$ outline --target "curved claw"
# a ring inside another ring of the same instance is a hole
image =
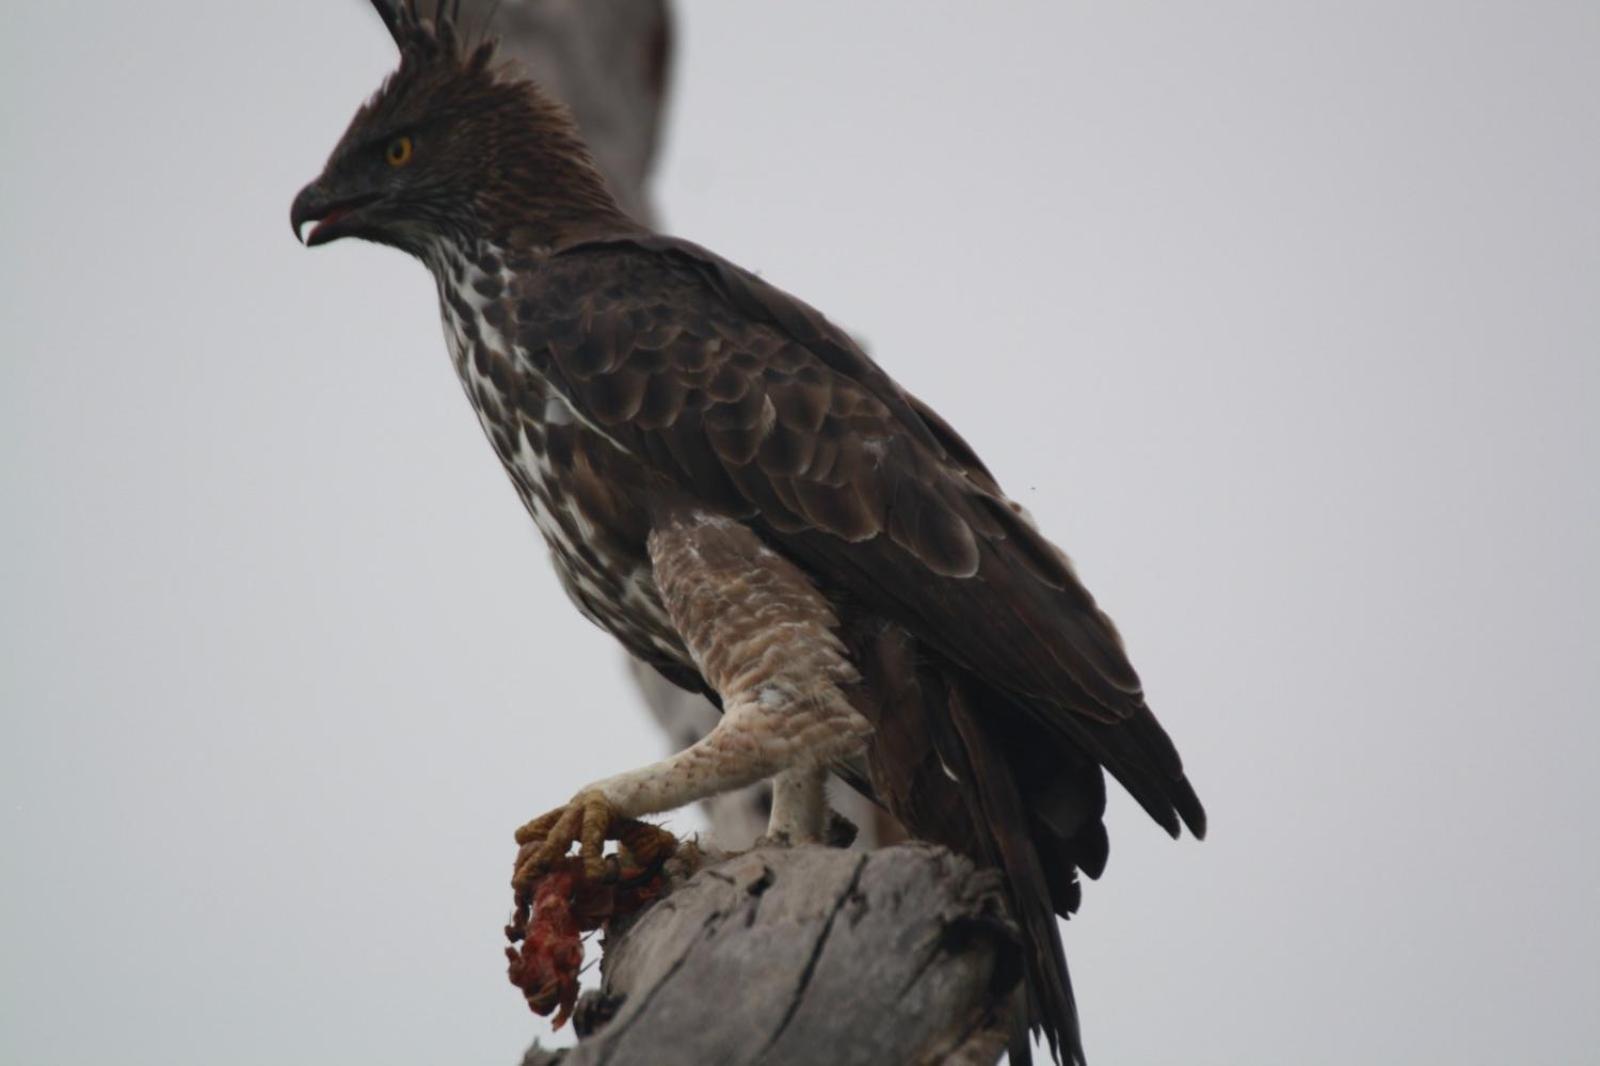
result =
[[[516,840],[520,847],[512,885],[520,890],[527,886],[533,879],[550,870],[553,864],[565,856],[573,843],[578,843],[585,876],[598,879],[605,874],[604,845],[616,816],[608,799],[598,791],[582,792],[564,806],[541,815],[517,830]]]
[[[615,881],[637,875],[641,869],[654,868],[677,850],[677,837],[659,826],[619,816],[603,794],[594,790],[582,792],[566,804],[530,821],[516,831],[515,838],[519,846],[512,883],[520,898],[533,888],[534,882],[562,864],[573,843],[577,843],[584,877],[592,881]],[[617,841],[621,848],[618,857],[608,859],[604,853],[607,840]]]

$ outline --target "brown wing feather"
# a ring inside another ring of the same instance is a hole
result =
[[[647,459],[678,489],[758,524],[772,541],[830,585],[869,604],[1096,755],[1163,826],[1176,833],[1179,819],[1201,834],[1205,819],[1170,741],[1152,716],[1114,628],[1056,550],[1003,494],[975,454],[948,425],[901,389],[845,335],[815,310],[696,246],[667,238],[648,236],[585,243],[563,250],[541,272],[519,314],[518,346],[568,397],[578,412],[626,449]]]

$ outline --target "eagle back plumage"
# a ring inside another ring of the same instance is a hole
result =
[[[1203,811],[1184,777],[1176,751],[1151,714],[1115,629],[1074,575],[1064,556],[1043,538],[944,421],[906,393],[841,332],[813,309],[692,244],[655,235],[582,241],[553,253],[523,282],[513,308],[516,353],[527,369],[566,398],[583,423],[641,464],[657,492],[680,494],[756,524],[772,543],[808,568],[821,585],[909,629],[919,640],[1010,697],[1019,709],[1098,755],[1160,823],[1175,833],[1180,821],[1203,833]]]

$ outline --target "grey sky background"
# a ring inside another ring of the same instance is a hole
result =
[[[668,226],[762,272],[861,335],[895,376],[951,418],[1059,543],[1114,616],[1211,812],[1212,840],[1172,844],[1119,793],[1111,802],[1112,860],[1066,937],[1095,1063],[1580,1063],[1600,1044],[1600,864],[1595,847],[1600,497],[1600,8],[1591,3],[765,4],[681,3],[679,73],[659,192]],[[544,1023],[526,1014],[499,959],[513,827],[598,777],[661,755],[607,638],[571,609],[452,377],[426,271],[390,250],[344,244],[307,254],[289,235],[287,205],[394,59],[378,22],[357,2],[211,3],[15,4],[0,40],[0,509],[0,1063],[512,1063]]]

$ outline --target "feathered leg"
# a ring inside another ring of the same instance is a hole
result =
[[[516,838],[523,847],[514,881],[520,888],[578,843],[590,875],[600,874],[602,848],[612,820],[662,812],[793,769],[797,775],[784,778],[790,795],[774,806],[788,832],[817,837],[822,825],[821,772],[828,764],[860,752],[872,727],[845,695],[860,679],[836,633],[838,623],[831,607],[801,570],[771,550],[745,525],[716,515],[687,511],[663,516],[648,539],[656,585],[669,616],[705,680],[719,692],[725,712],[717,727],[691,747],[652,765],[607,778],[584,789],[566,805],[525,825]]]

